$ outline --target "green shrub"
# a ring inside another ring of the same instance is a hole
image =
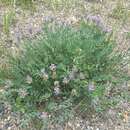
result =
[[[82,23],[80,27],[74,28],[70,27],[56,26],[48,27],[44,28],[44,34],[40,40],[30,41],[27,42],[19,56],[15,57],[9,57],[9,68],[6,72],[1,70],[1,79],[5,81],[4,85],[6,86],[6,95],[8,99],[12,105],[13,110],[18,111],[21,113],[26,115],[26,121],[29,114],[32,113],[32,118],[36,116],[34,113],[40,113],[39,115],[43,120],[47,117],[53,122],[62,123],[73,117],[74,112],[80,110],[80,112],[92,107],[92,99],[96,97],[103,97],[104,91],[106,87],[108,82],[113,83],[120,81],[124,78],[123,73],[120,67],[123,62],[122,53],[115,51],[115,43],[110,40],[110,36],[103,32],[94,25],[90,25]]]

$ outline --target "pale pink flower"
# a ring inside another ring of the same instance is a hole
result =
[[[32,77],[29,75],[27,75],[26,79],[26,83],[31,84],[32,82]]]
[[[71,96],[76,96],[77,94],[77,93],[76,89],[72,89],[71,94],[73,95]]]
[[[46,112],[42,112],[41,111],[40,118],[45,119],[49,118],[48,117],[48,113]]]
[[[54,86],[58,86],[59,88],[60,84],[59,81],[54,81]]]
[[[54,95],[58,96],[59,95],[61,91],[59,87],[55,87],[54,90]]]
[[[65,77],[64,76],[63,82],[64,84],[68,84],[69,83],[69,79]]]
[[[95,90],[95,86],[93,81],[90,81],[88,85],[88,89],[90,92]]]

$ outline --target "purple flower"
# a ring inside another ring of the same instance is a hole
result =
[[[95,86],[93,81],[90,81],[88,84],[88,91],[91,92],[95,90]]]
[[[59,87],[55,87],[54,90],[54,95],[57,96],[59,95],[61,91]]]
[[[89,15],[87,18],[87,20],[94,22],[97,26],[98,25],[102,23],[102,20],[100,16],[98,15],[92,16],[94,15]]]
[[[106,33],[110,33],[112,30],[112,29],[105,26],[103,20],[100,15],[96,15],[92,16],[94,15],[90,15],[87,17],[87,21],[88,20],[95,23],[102,31]]]
[[[44,72],[45,74],[45,69],[43,67],[41,70],[42,75]]]
[[[39,115],[40,118],[43,119],[47,119],[48,117],[48,113],[46,112],[41,112]]]

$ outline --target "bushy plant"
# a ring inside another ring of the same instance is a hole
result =
[[[103,32],[98,28],[94,25],[91,25],[82,23],[81,26],[76,28],[59,26],[48,26],[44,28],[44,34],[40,40],[30,41],[27,42],[19,56],[13,57],[9,57],[9,68],[4,75],[5,70],[0,72],[2,72],[1,79],[5,81],[6,95],[8,99],[12,105],[13,110],[18,111],[23,114],[27,115],[33,112],[32,117],[36,116],[43,119],[50,119],[53,123],[54,121],[61,123],[71,118],[74,112],[78,109],[84,109],[92,107],[92,101],[91,103],[93,97],[99,97],[103,96],[103,93],[108,82],[112,83],[120,80],[124,78],[123,72],[120,68],[123,62],[123,55],[115,50],[115,43],[110,40],[110,36]]]

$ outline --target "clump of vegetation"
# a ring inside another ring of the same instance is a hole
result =
[[[130,39],[130,32],[127,32],[126,35],[126,39]]]
[[[4,14],[3,19],[3,32],[7,34],[8,36],[10,28],[10,27],[12,24],[14,20],[15,16],[15,13],[12,9],[11,11]]]
[[[54,10],[52,11],[64,10],[64,12],[67,8],[67,10],[80,6],[81,9],[82,5],[81,2],[76,1],[78,0],[68,0],[70,1],[62,0],[43,0],[43,1],[45,4],[46,5],[50,8]]]
[[[126,21],[128,16],[129,16],[129,13],[127,9],[125,8],[123,3],[119,1],[118,1],[117,5],[113,10],[110,16],[111,16],[116,19],[123,20],[121,21]]]
[[[45,121],[53,123],[63,123],[71,118],[75,113],[80,111],[80,113],[93,108],[93,106],[99,107],[98,105],[94,104],[93,100],[97,97],[102,101],[104,94],[104,90],[107,88],[108,82],[113,84],[124,81],[123,69],[122,71],[121,65],[123,65],[123,57],[125,58],[123,54],[115,51],[115,44],[111,39],[110,41],[110,36],[107,35],[94,25],[82,23],[81,26],[76,28],[59,26],[46,27],[43,37],[41,39],[34,42],[30,41],[25,46],[23,50],[19,56],[15,57],[9,57],[9,70],[1,70],[1,75],[0,75],[2,83],[6,88],[5,94],[9,101],[12,106],[12,109],[21,113],[21,117],[26,119],[23,124],[29,119],[37,118],[45,123]]]
[[[11,6],[15,8],[16,6],[20,6],[27,9],[32,9],[30,8],[34,7],[33,2],[33,0],[0,0],[0,3],[4,5]]]

